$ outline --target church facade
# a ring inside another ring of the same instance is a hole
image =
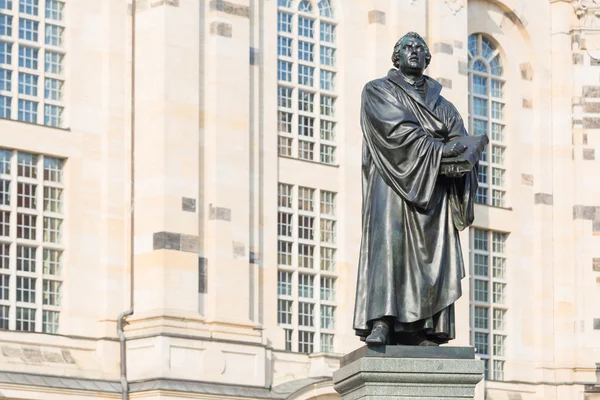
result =
[[[450,345],[474,346],[487,371],[475,398],[505,400],[600,400],[600,101],[600,1],[589,0],[137,0],[134,5],[122,1],[0,0],[0,395],[12,399],[124,398],[123,388],[135,399],[338,399],[331,378],[342,356],[362,345],[352,328],[361,227],[361,92],[366,82],[387,75],[395,42],[409,30],[425,37],[433,59],[425,74],[443,84],[442,95],[456,105],[470,134],[487,134],[491,142],[480,164],[475,223],[460,235],[467,269],[456,311],[457,338]]]

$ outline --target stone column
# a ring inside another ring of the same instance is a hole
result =
[[[346,400],[418,399],[422,400],[457,399],[474,399],[476,384],[482,380],[484,368],[483,362],[475,359],[473,347],[439,347],[393,346],[373,347],[365,346],[343,357],[341,367],[333,376],[335,390]]]

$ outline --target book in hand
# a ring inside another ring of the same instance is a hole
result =
[[[441,158],[441,173],[444,174],[450,167],[452,164],[458,166],[458,171],[463,173],[468,172],[479,162],[482,153],[489,142],[489,138],[485,135],[473,135],[455,138],[448,142],[460,142],[467,148],[464,152],[455,157],[449,158]]]

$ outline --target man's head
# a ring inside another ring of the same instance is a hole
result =
[[[405,35],[396,43],[392,57],[392,61],[395,67],[402,70],[405,73],[412,75],[416,74],[420,75],[424,69],[428,66],[431,60],[431,54],[423,38],[417,32],[410,32]]]

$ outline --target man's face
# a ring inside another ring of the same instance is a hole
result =
[[[399,65],[401,70],[405,72],[422,73],[426,66],[426,53],[423,42],[417,38],[406,37],[408,38],[403,39],[399,55]]]

